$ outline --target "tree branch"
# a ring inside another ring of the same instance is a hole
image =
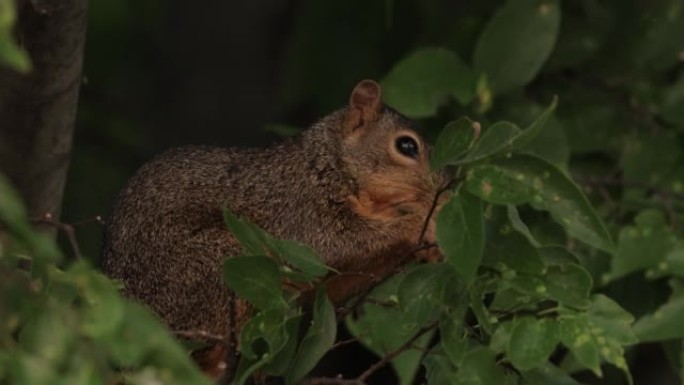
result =
[[[18,4],[18,24],[16,29],[17,41],[29,52],[34,70],[29,75],[22,75],[0,67],[0,171],[8,176],[24,200],[30,216],[37,217],[49,212],[58,220],[60,212],[63,193],[72,145],[73,130],[80,86],[87,17],[87,0],[64,0],[47,4],[37,0],[20,0]],[[53,225],[40,229],[54,236],[56,232]]]
[[[436,321],[422,328],[412,337],[398,348],[395,350],[388,353],[380,360],[371,366],[359,376],[358,376],[356,380],[363,383],[374,373],[379,369],[386,365],[390,361],[400,354],[409,349],[413,346],[414,342],[428,332],[432,330],[436,327],[438,323]]]

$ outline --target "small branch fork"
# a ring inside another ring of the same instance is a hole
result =
[[[396,349],[386,354],[378,361],[369,367],[355,379],[344,379],[340,377],[332,378],[314,378],[308,379],[302,382],[301,385],[366,385],[366,381],[375,373],[399,355],[408,350],[417,348],[414,345],[417,340],[427,333],[435,329],[438,324],[439,323],[435,321],[422,328],[408,340]]]
[[[78,243],[76,237],[75,229],[76,227],[92,223],[105,224],[100,215],[71,223],[65,223],[57,221],[49,211],[42,216],[37,218],[30,218],[29,222],[35,225],[45,225],[53,227],[64,233],[69,243],[75,258],[79,260],[83,259],[83,257]]]

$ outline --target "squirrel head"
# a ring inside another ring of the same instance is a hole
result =
[[[341,149],[345,163],[358,184],[358,190],[354,196],[349,197],[353,210],[358,214],[381,227],[385,226],[398,236],[405,237],[408,243],[418,244],[426,220],[428,225],[423,237],[422,242],[432,243],[436,242],[434,219],[438,212],[430,212],[438,193],[444,186],[446,179],[442,173],[431,172],[429,163],[430,147],[414,129],[412,122],[381,102],[381,85],[371,80],[363,80],[353,89],[341,123]],[[434,248],[420,256],[430,259],[437,257]],[[443,202],[446,198],[440,198],[437,203]]]

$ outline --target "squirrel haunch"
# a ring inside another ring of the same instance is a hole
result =
[[[371,286],[375,280],[392,272],[417,245],[438,190],[445,181],[443,175],[430,172],[427,146],[408,120],[382,104],[380,86],[373,81],[364,80],[352,92],[348,106],[325,117],[296,138],[264,149],[233,149],[210,147],[185,147],[168,151],[143,166],[131,179],[119,195],[106,229],[103,257],[104,269],[111,277],[122,281],[124,294],[142,301],[158,314],[171,330],[199,330],[221,335],[240,328],[249,316],[249,306],[238,299],[235,325],[228,319],[230,295],[221,278],[222,259],[241,253],[241,248],[223,223],[222,209],[227,206],[235,213],[257,224],[276,237],[298,241],[315,248],[326,264],[343,273],[328,281],[327,289],[331,300],[338,303]],[[197,359],[207,373],[220,373],[208,357]],[[434,223],[431,219],[424,235],[424,242],[435,242]]]

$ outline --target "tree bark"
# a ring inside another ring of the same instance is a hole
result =
[[[56,220],[59,216],[72,145],[72,141],[82,70],[82,62],[87,20],[87,0],[65,0],[55,1],[33,0],[18,0],[18,24],[15,30],[18,43],[27,50],[31,58],[33,69],[28,75],[22,75],[5,68],[0,68],[0,171],[8,176],[23,198],[31,216],[40,216],[50,213]]]

